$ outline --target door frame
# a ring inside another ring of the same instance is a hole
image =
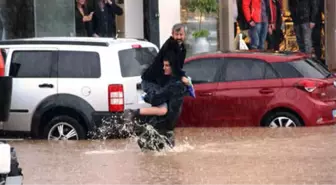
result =
[[[143,0],[143,4],[144,26],[144,38],[149,41],[153,43],[159,48],[160,48],[160,32],[159,13],[159,0]]]
[[[12,62],[14,52],[27,51],[31,52],[36,51],[50,51],[55,52],[55,57],[50,70],[51,70],[51,76],[46,79],[51,79],[55,80],[56,88],[55,86],[56,95],[58,92],[58,87],[57,68],[58,54],[59,48],[57,47],[51,46],[41,47],[43,46],[29,47],[18,47],[4,46],[9,48],[7,55],[5,67],[5,76],[10,76],[10,69]],[[35,109],[13,109],[13,98],[15,95],[14,89],[15,87],[15,82],[16,80],[20,80],[20,76],[19,78],[15,77],[13,77],[13,90],[11,100],[12,98],[10,109],[10,117],[8,121],[7,122],[3,122],[3,127],[4,131],[13,131],[26,132],[30,132],[31,130],[32,120],[30,119],[25,120],[25,121],[22,127],[24,129],[20,130],[9,130],[6,128],[11,128],[7,125],[11,125],[11,117],[16,114],[23,115],[22,117],[29,117],[29,114],[32,114],[32,118],[35,111]],[[33,77],[34,80],[38,79],[42,80],[47,78],[35,78]],[[41,102],[38,103],[42,102],[44,98],[41,98]],[[21,78],[24,79],[26,78]]]

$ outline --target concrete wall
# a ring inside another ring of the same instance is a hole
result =
[[[180,7],[180,0],[159,0],[159,10],[160,16],[159,20],[160,28],[160,48],[164,43],[171,35],[171,29],[174,24],[181,22],[180,11],[181,11]]]
[[[334,72],[336,72],[336,24],[336,18],[335,20],[336,14],[336,1],[334,0],[325,0],[325,17],[326,15],[325,25],[326,31],[325,29],[326,39],[326,59],[329,69],[333,71]]]
[[[124,3],[124,9],[125,37],[132,38],[144,38],[144,27],[143,22],[144,18],[143,13],[143,1],[141,0],[125,0]]]

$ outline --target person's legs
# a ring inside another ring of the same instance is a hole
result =
[[[279,51],[280,49],[280,45],[282,41],[284,36],[283,37],[283,33],[281,27],[282,26],[277,26],[276,30],[274,30],[274,34],[272,34],[273,36],[274,45],[274,49],[275,51]]]
[[[146,102],[150,104],[154,104],[151,102],[151,96],[155,95],[157,93],[161,92],[163,89],[158,84],[150,82],[143,80],[141,83],[142,88],[143,90],[146,94],[145,96],[150,98],[144,98],[145,102]],[[164,115],[167,113],[167,106],[162,106],[158,105],[160,106],[156,106],[145,108],[143,108],[139,110],[139,114],[142,115],[146,116],[151,115],[163,116]]]
[[[171,145],[171,147],[174,147],[175,145],[175,136],[174,132],[176,125],[177,122],[180,116],[182,111],[183,99],[183,98],[176,101],[175,102],[176,105],[175,106],[179,107],[175,113],[174,111],[172,115],[169,115],[172,117],[170,122],[167,123],[166,128],[166,133],[164,134],[167,138],[169,141]]]
[[[265,43],[268,31],[268,23],[259,23],[260,27],[259,32],[259,44],[258,49],[263,50],[265,50]]]
[[[157,131],[162,135],[165,136],[171,148],[175,147],[175,138],[174,131],[178,120],[182,111],[183,101],[184,95],[183,97],[183,92],[182,92],[172,97],[168,102],[168,112],[166,116],[162,117],[160,117],[164,119],[158,120],[158,123],[154,126]],[[187,91],[185,89],[181,89],[181,91]]]
[[[294,24],[294,29],[296,36],[297,43],[299,47],[299,49],[301,52],[305,52],[305,45],[303,37],[302,29],[302,25],[300,24]]]
[[[237,22],[234,22],[234,26],[233,24],[234,28],[234,39],[236,37],[237,33]]]
[[[159,85],[152,83],[142,81],[142,86],[144,90],[147,94],[145,95],[144,100],[148,103],[152,105],[152,107],[136,109],[137,110],[127,109],[124,112],[124,119],[127,120],[132,120],[135,118],[133,117],[142,116],[165,116],[168,111],[167,106],[164,106],[167,100],[167,92],[172,91],[169,89],[173,86],[177,86],[182,85],[182,82],[178,81],[166,84],[162,89]]]
[[[273,34],[269,34],[268,32],[266,40],[267,42],[267,49],[272,50],[274,50],[274,32]]]
[[[168,111],[166,115],[162,116],[154,116],[152,119],[148,121],[147,125],[151,125],[154,130],[154,132],[150,129],[144,129],[139,135],[138,144],[140,148],[144,148],[154,150],[161,150],[166,147],[172,148],[175,146],[174,131],[175,126],[181,112],[183,102],[183,98],[187,91],[187,87],[183,86],[185,88],[180,88],[179,92],[174,93],[170,98],[167,103],[167,109]],[[178,82],[182,86],[182,82]],[[167,84],[168,86],[173,84]],[[159,135],[161,137],[158,137],[158,133]]]
[[[256,25],[255,26],[250,28],[249,31],[249,35],[251,42],[250,40],[250,45],[251,49],[258,49],[260,39],[259,37],[260,27],[261,27],[260,23],[256,23]]]
[[[302,25],[302,30],[304,45],[304,52],[307,53],[311,53],[312,51],[312,29],[310,27],[310,23],[305,23],[303,24]]]
[[[315,26],[312,31],[312,41],[313,47],[315,51],[316,58],[320,60],[322,55],[321,42],[321,27],[322,27],[321,23],[317,22]]]

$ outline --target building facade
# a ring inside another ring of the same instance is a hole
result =
[[[221,48],[220,46],[229,42],[224,38],[229,38],[233,32],[232,25],[229,26],[228,17],[230,8],[222,6],[230,6],[229,0],[217,0],[219,12],[200,15],[196,12],[191,12],[187,4],[188,0],[116,0],[116,3],[123,8],[124,12],[123,16],[117,16],[117,28],[119,33],[119,37],[140,38],[145,38],[160,47],[171,34],[171,29],[172,25],[178,22],[183,22],[188,25],[187,36],[187,45],[190,51],[191,47],[195,45],[195,40],[192,36],[193,32],[201,27],[209,31],[208,41],[210,51],[215,51]],[[75,36],[75,0],[0,0],[0,39],[7,39],[31,37],[54,36]],[[336,7],[336,1],[326,0],[326,6],[326,29],[323,35],[325,35],[327,48],[326,53],[331,48],[335,48],[334,44],[336,35],[334,14]],[[292,28],[289,18],[289,14],[287,4],[287,0],[284,0],[285,15],[284,20],[287,20],[284,30],[286,40],[282,43],[281,50],[294,51],[298,49],[293,35],[290,35]],[[87,0],[88,6],[94,6],[96,0]],[[329,52],[329,58],[334,52]],[[228,45],[233,45],[230,41]]]
[[[8,39],[32,37],[55,36],[75,36],[75,0],[0,0],[0,40]],[[116,0],[116,3],[123,8],[124,14],[116,18],[118,34],[119,37],[140,38],[145,38],[153,42],[159,46],[171,35],[171,26],[175,23],[180,22],[180,0]],[[88,7],[93,7],[96,0],[87,0]]]

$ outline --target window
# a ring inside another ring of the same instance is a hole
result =
[[[146,47],[144,48],[135,48],[123,50],[119,51],[119,58],[121,69],[121,73],[123,77],[128,77],[141,76],[142,72],[153,62],[155,57],[156,57],[157,53],[156,49],[152,47]]]
[[[324,67],[312,60],[308,59],[302,59],[304,60],[300,60],[291,62],[286,62],[274,63],[273,65],[276,70],[283,78],[298,78],[302,77],[309,78],[324,78],[330,75],[330,72],[325,69]]]
[[[55,57],[54,56],[55,52],[53,51],[14,51],[13,56],[10,67],[10,76],[16,77],[27,78],[34,78],[51,77],[52,65],[54,61]]]
[[[278,77],[274,70],[270,65],[271,64],[266,64],[265,67],[265,79],[273,79],[278,78]]]
[[[274,63],[272,64],[273,68],[277,71],[282,78],[298,78],[303,76],[293,67],[293,66],[288,63],[290,62],[281,62],[277,63]]]
[[[227,64],[226,69],[224,75],[225,81],[235,81],[254,80],[258,80],[268,78],[266,79],[276,78],[276,75],[270,66],[266,63],[262,61],[250,59],[235,59],[229,58],[231,59],[224,59],[227,60]]]
[[[101,76],[100,59],[99,54],[95,52],[77,51],[59,51],[58,70],[58,77],[63,78],[98,78]]]
[[[217,59],[201,59],[199,60],[191,61],[185,64],[183,69],[186,73],[186,75],[191,77],[192,79],[192,83],[196,84],[199,83],[207,83],[214,82],[217,80],[215,79],[217,72],[218,66],[220,65],[220,61]]]

